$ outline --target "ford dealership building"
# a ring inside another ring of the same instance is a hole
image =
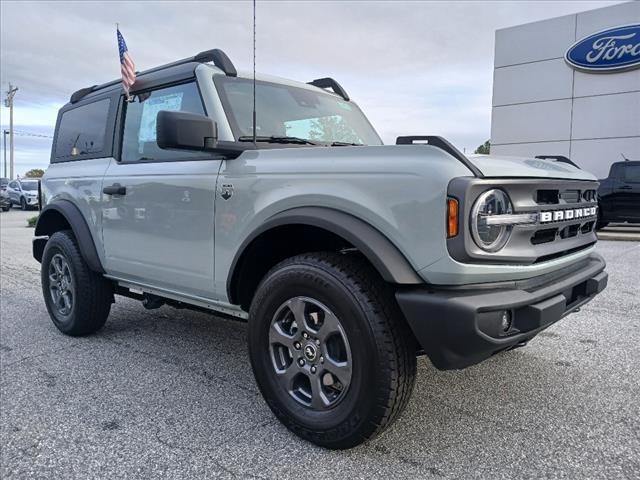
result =
[[[501,155],[564,155],[600,178],[607,177],[610,164],[623,159],[640,160],[640,2],[631,2],[500,30],[496,31],[491,140],[491,153]]]

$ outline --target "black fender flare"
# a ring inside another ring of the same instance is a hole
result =
[[[425,283],[398,248],[381,232],[366,222],[350,214],[337,210],[325,207],[297,207],[276,214],[265,221],[245,239],[236,253],[232,262],[227,280],[227,289],[228,297],[232,302],[236,300],[234,290],[236,282],[241,258],[251,243],[263,233],[273,228],[288,225],[307,225],[321,228],[341,237],[347,241],[361,252],[371,263],[385,281],[396,284],[408,284],[413,285]]]
[[[70,201],[65,199],[60,199],[47,204],[42,210],[38,218],[35,230],[33,244],[33,255],[36,260],[41,262],[42,256],[46,242],[52,234],[61,229],[59,218],[62,216],[71,229],[77,241],[81,253],[84,259],[91,270],[100,273],[105,273],[96,248],[95,243],[88,225],[82,213],[76,205]]]

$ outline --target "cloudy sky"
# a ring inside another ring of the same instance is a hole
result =
[[[260,1],[257,5],[257,71],[304,81],[329,75],[337,79],[367,114],[387,144],[402,134],[441,134],[468,153],[489,137],[490,128],[494,35],[496,29],[606,6],[616,2],[595,1],[479,2]],[[3,96],[10,82],[19,87],[14,110],[16,173],[21,174],[33,167],[45,168],[49,160],[50,144],[57,111],[77,89],[119,77],[115,25],[118,21],[139,71],[216,47],[224,50],[239,69],[251,69],[251,2],[170,2],[106,2],[13,2],[3,0],[0,5],[1,31],[1,83]],[[8,110],[2,105],[0,112],[2,129],[8,124]]]

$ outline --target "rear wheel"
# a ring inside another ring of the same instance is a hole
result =
[[[48,240],[43,253],[41,273],[42,288],[46,306],[54,325],[62,332],[68,335],[79,336],[90,334],[100,329],[104,324],[109,314],[113,296],[112,286],[105,278],[89,269],[80,252],[72,232],[67,230],[54,233]]]
[[[404,408],[412,392],[416,369],[415,342],[397,306],[393,293],[368,263],[356,257],[332,253],[317,253],[296,256],[280,263],[267,274],[259,286],[250,310],[249,327],[249,347],[252,366],[259,387],[272,412],[293,432],[305,439],[327,448],[351,448],[381,432],[395,420]]]

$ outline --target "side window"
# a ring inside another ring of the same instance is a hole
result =
[[[103,99],[98,101],[82,105],[64,112],[61,117],[56,138],[55,159],[61,161],[102,156],[106,146],[105,141],[110,105],[110,99]]]
[[[200,157],[205,154],[199,152],[195,152],[164,150],[159,148],[156,142],[156,119],[158,112],[163,110],[176,111],[182,111],[199,114],[205,113],[197,87],[194,83],[189,83],[143,93],[136,95],[134,101],[126,104],[125,120],[122,141],[121,161],[125,162],[148,161],[164,161]]]
[[[624,178],[627,182],[640,183],[640,165],[626,165],[624,169]]]
[[[15,182],[10,182],[9,185],[10,188],[15,189],[17,188],[17,183]]]

